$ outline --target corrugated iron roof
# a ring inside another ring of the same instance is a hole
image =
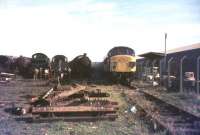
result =
[[[173,49],[167,51],[167,54],[178,52],[180,52],[190,50],[196,49],[200,48],[200,43],[196,43],[196,44],[189,45],[177,48]]]
[[[138,56],[147,58],[152,59],[164,57],[164,53],[154,52],[146,52],[148,53],[141,54]]]

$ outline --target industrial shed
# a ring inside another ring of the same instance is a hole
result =
[[[182,61],[183,69],[183,73],[188,72],[194,72],[195,78],[197,74],[197,59],[199,55],[200,57],[200,43],[196,44],[195,44],[178,48],[171,50],[167,51],[167,64],[171,69],[171,74],[178,75],[180,75],[180,70],[181,58],[183,62]],[[166,69],[168,69],[167,67]]]
[[[198,72],[197,67],[199,67],[198,61],[200,60],[200,43],[196,43],[198,44],[194,44],[178,48],[177,48],[167,51],[166,60],[166,65],[165,62],[165,58],[163,53],[161,53],[151,52],[139,55],[140,56],[144,58],[138,60],[137,63],[137,67],[141,67],[142,64],[144,69],[144,67],[154,66],[155,61],[157,61],[156,67],[157,66],[159,69],[161,78],[162,80],[163,76],[168,76],[169,79],[167,80],[170,81],[166,84],[168,85],[172,84],[169,76],[172,76],[176,78],[176,83],[175,87],[179,89],[183,89],[181,87],[183,86],[184,88],[185,82],[185,74],[188,74],[185,72],[192,72],[194,75],[194,80],[192,80],[192,81],[196,82],[192,84],[196,85],[194,87],[196,90],[197,82],[199,79],[197,72]],[[139,75],[142,74],[140,69],[139,71],[138,69],[138,77],[140,77]],[[181,78],[180,80],[181,77],[183,81],[183,85],[181,86]]]
[[[159,70],[161,71],[160,67],[160,63],[161,59],[165,56],[164,55],[163,53],[153,52],[150,52],[146,53],[139,55],[139,56],[143,58],[137,59],[137,74],[138,78],[142,78],[148,74],[147,71],[148,70],[151,68],[156,67],[158,67],[158,71]],[[148,72],[150,72],[149,70]]]

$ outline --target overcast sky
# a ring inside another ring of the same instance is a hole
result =
[[[56,54],[64,54],[70,59],[71,59],[80,54],[86,52],[93,61],[102,61],[109,49],[115,46],[128,46],[132,48],[139,54],[150,51],[164,51],[164,33],[168,32],[167,45],[167,49],[171,49],[173,48],[200,42],[200,0],[53,0],[0,0],[0,54],[13,55],[15,56],[22,55],[30,57],[33,53],[42,52],[51,57]]]

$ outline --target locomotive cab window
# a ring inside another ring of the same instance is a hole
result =
[[[126,47],[117,47],[113,48],[108,54],[108,57],[111,57],[117,55],[128,55],[135,56],[135,55],[134,51],[130,48]]]

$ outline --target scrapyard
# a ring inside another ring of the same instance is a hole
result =
[[[42,53],[34,53],[31,58],[22,56],[16,57],[4,56],[0,62],[1,67],[0,79],[0,112],[1,116],[0,131],[4,134],[72,134],[111,134],[170,134],[199,134],[200,130],[199,105],[198,95],[199,91],[198,79],[196,83],[195,74],[198,77],[199,72],[199,58],[198,53],[199,49],[193,49],[193,54],[191,57],[190,50],[184,52],[184,56],[181,57],[183,52],[177,52],[168,55],[167,59],[168,63],[168,73],[163,72],[162,62],[164,57],[162,53],[151,52],[140,55],[145,58],[136,60],[134,50],[128,47],[121,46],[112,48],[108,53],[106,58],[101,62],[92,62],[86,53],[80,55],[69,61],[67,57],[63,55],[56,55],[51,59],[46,55]],[[188,65],[183,64],[184,60],[194,64],[198,67],[196,71]],[[178,62],[180,57],[180,64],[175,68],[169,68],[174,66],[173,62]],[[190,56],[194,61],[185,59]],[[174,55],[178,55],[175,60]],[[15,128],[5,128],[6,126]]]

